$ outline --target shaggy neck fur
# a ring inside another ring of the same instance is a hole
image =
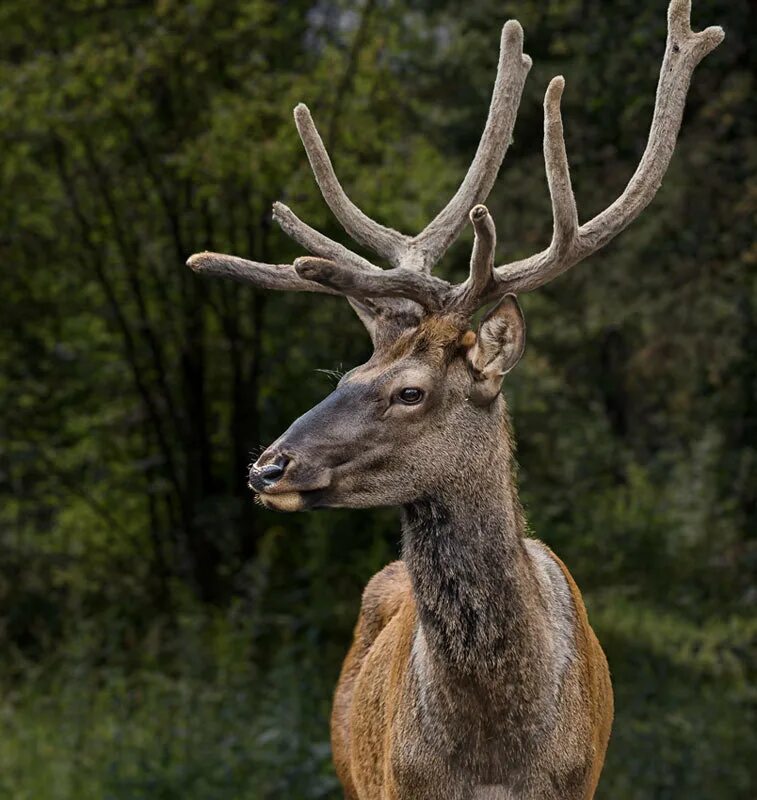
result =
[[[498,740],[518,738],[510,743],[520,754],[529,749],[536,719],[547,725],[552,692],[548,623],[531,561],[524,542],[524,521],[514,482],[511,446],[505,404],[500,398],[501,435],[493,452],[491,437],[486,444],[485,462],[468,465],[468,481],[457,475],[437,491],[403,509],[403,557],[411,577],[420,622],[413,651],[414,665],[424,702],[420,712],[430,719],[436,736],[446,729],[450,752],[476,752],[486,759],[486,744],[470,747],[472,739],[485,742],[496,732]]]

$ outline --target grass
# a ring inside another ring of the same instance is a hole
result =
[[[5,686],[0,707],[0,796],[15,800],[236,800],[341,798],[330,764],[327,715],[338,661],[336,651],[324,650],[313,631],[299,630],[279,638],[273,651],[264,651],[243,620],[217,615],[186,617],[169,638],[164,629],[159,647],[149,637],[136,648],[137,666],[92,653],[90,638],[40,667],[27,665],[20,677]],[[744,800],[754,797],[753,751],[756,695],[751,673],[755,627],[746,620],[712,620],[698,627],[672,614],[661,614],[641,604],[619,600],[594,604],[592,619],[607,650],[615,682],[617,717],[599,797],[617,800],[713,799]]]

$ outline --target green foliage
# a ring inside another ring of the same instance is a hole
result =
[[[269,672],[252,668],[248,627],[204,615],[183,620],[179,630],[171,633],[170,648],[178,646],[179,652],[161,654],[161,662],[152,668],[130,669],[97,666],[68,657],[62,671],[29,672],[22,686],[3,702],[0,795],[21,800],[44,798],[234,798],[295,797],[320,798],[332,795],[337,783],[331,770],[327,728],[327,688],[313,653],[293,642],[279,646]],[[166,634],[157,629],[149,632],[150,643]],[[167,659],[179,656],[176,667],[166,672]]]
[[[247,287],[200,279],[182,266],[189,253],[207,248],[279,263],[298,252],[271,224],[270,204],[280,198],[314,226],[337,239],[344,237],[318,195],[290,117],[295,102],[307,100],[352,196],[371,214],[406,231],[416,231],[455,189],[477,144],[494,74],[499,26],[508,15],[521,19],[533,63],[508,159],[488,204],[497,221],[501,260],[529,254],[548,242],[551,221],[541,155],[541,96],[551,75],[566,75],[563,117],[581,220],[599,211],[622,190],[644,147],[664,35],[664,4],[561,2],[273,2],[269,0],[118,2],[7,0],[0,8],[0,247],[5,267],[0,273],[0,646],[0,796],[12,798],[338,798],[329,758],[327,721],[331,694],[367,579],[398,553],[398,520],[392,511],[276,516],[251,504],[244,469],[253,454],[330,389],[330,379],[314,369],[343,369],[368,356],[366,336],[344,303],[330,298],[264,295]],[[723,24],[728,39],[695,73],[682,134],[671,168],[651,209],[603,253],[523,302],[529,326],[528,353],[505,387],[518,435],[522,493],[531,527],[563,557],[584,591],[613,672],[618,712],[600,795],[618,800],[754,796],[757,518],[757,180],[754,114],[754,16],[747,1],[694,0],[694,25]],[[464,275],[470,242],[468,231],[440,269],[451,277]]]

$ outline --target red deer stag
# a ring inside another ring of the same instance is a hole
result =
[[[522,52],[523,32],[516,20],[505,23],[489,116],[474,160],[456,194],[420,234],[410,237],[370,219],[351,201],[340,184],[307,107],[297,105],[295,121],[323,197],[350,237],[390,262],[386,271],[309,227],[282,203],[274,206],[274,219],[310,254],[289,265],[264,264],[209,252],[193,255],[188,264],[198,272],[231,277],[263,288],[344,295],[369,331],[375,349],[369,361],[343,376],[334,392],[298,420],[251,466],[249,481],[265,508],[288,511],[325,507],[401,506],[403,557],[374,576],[364,591],[359,621],[334,697],[331,732],[335,765],[347,799],[421,800],[492,798],[584,799],[593,797],[604,759],[613,715],[613,698],[606,658],[590,626],[580,592],[563,563],[541,542],[528,538],[515,482],[512,434],[500,383],[524,353],[525,325],[515,294],[537,289],[611,241],[652,201],[671,159],[693,69],[723,39],[722,29],[690,30],[690,0],[672,0],[668,13],[668,32],[648,145],[625,191],[601,213],[580,226],[570,180],[560,109],[564,78],[554,77],[545,94],[544,156],[553,210],[553,238],[548,248],[526,259],[494,267],[495,225],[484,205],[512,136],[518,106],[531,59]],[[455,286],[429,274],[470,218],[475,236],[467,281]],[[494,303],[475,334],[467,328],[474,311]]]

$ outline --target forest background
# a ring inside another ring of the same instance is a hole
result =
[[[277,295],[195,275],[183,266],[188,255],[205,248],[278,263],[300,254],[271,221],[271,203],[279,198],[325,234],[346,241],[318,194],[290,115],[298,100],[309,103],[349,193],[369,214],[407,232],[418,231],[454,191],[473,155],[487,111],[503,21],[519,18],[533,62],[511,148],[488,204],[499,228],[499,261],[527,255],[547,244],[552,224],[541,153],[542,97],[551,76],[564,73],[566,138],[581,220],[615,199],[635,168],[645,143],[665,37],[665,0],[298,1],[240,0],[5,0],[0,7],[0,304],[0,797],[16,800],[338,798],[327,739],[330,698],[367,578],[399,553],[398,513],[388,510],[279,516],[255,506],[244,483],[249,456],[330,390],[336,371],[368,357],[369,341],[343,300],[309,295]],[[519,442],[520,484],[531,529],[566,561],[582,589],[614,675],[617,716],[599,796],[616,800],[746,800],[755,796],[757,597],[757,151],[755,117],[755,6],[747,0],[695,0],[693,26],[724,25],[727,40],[696,70],[677,152],[653,207],[608,249],[523,301],[529,327],[527,354],[505,385]],[[447,277],[464,276],[472,236],[468,230],[441,267]]]

